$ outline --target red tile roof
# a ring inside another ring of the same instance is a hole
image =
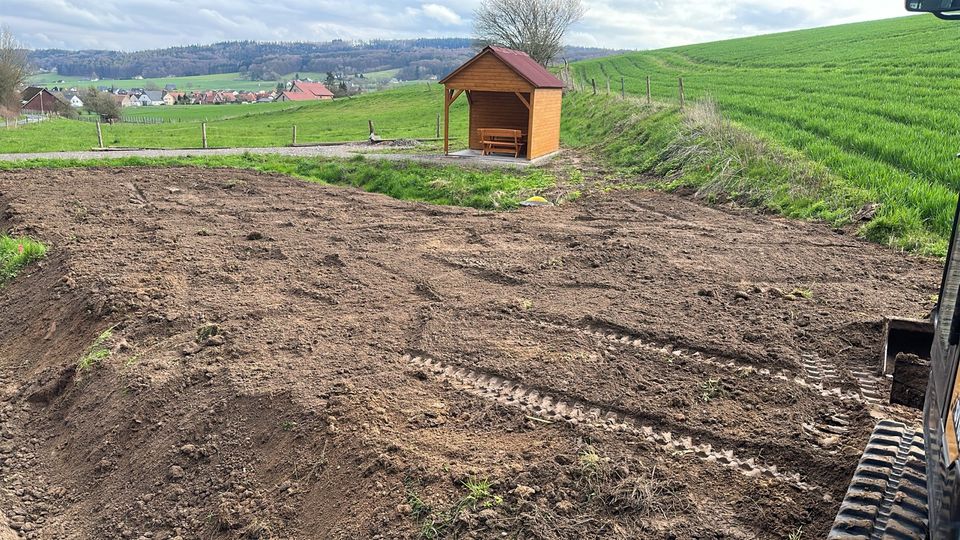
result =
[[[487,46],[479,54],[439,82],[444,83],[483,55],[489,53],[496,57],[536,88],[563,88],[565,84],[524,52],[496,46]]]
[[[312,94],[304,92],[295,92],[287,91],[281,93],[276,100],[280,100],[280,96],[291,101],[313,101],[318,99],[318,97]]]
[[[297,92],[297,91],[310,94],[318,98],[321,97],[334,97],[334,95],[324,84],[320,83],[299,81],[295,81],[294,84],[293,92]]]

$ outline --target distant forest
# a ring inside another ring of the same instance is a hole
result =
[[[102,79],[128,79],[136,77],[155,78],[206,75],[240,72],[251,80],[273,81],[295,72],[331,72],[349,75],[395,69],[400,69],[399,79],[412,80],[445,75],[476,53],[474,41],[464,38],[445,38],[441,39],[350,41],[337,40],[324,43],[277,43],[240,41],[129,52],[98,50],[75,51],[51,49],[30,51],[29,58],[34,67],[70,77],[98,77]],[[607,56],[617,51],[596,48],[568,47],[562,55],[570,61]]]

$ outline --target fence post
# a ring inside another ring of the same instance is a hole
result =
[[[648,75],[646,78],[647,104],[651,104],[652,102],[651,81],[651,77]]]
[[[369,133],[372,138],[375,134],[375,128],[374,123],[372,120],[368,120]]]
[[[597,95],[597,89],[596,82],[595,78],[592,78],[591,81],[592,86],[594,95]]]
[[[621,77],[621,98],[625,98],[625,81],[623,77]]]
[[[438,113],[436,119],[436,138],[439,139],[441,135],[441,114]]]
[[[685,104],[684,85],[682,76],[679,80],[680,107],[681,110],[684,109]]]
[[[99,148],[102,149],[104,148],[103,139],[100,120],[99,122],[99,119],[96,123],[97,132]]]
[[[292,131],[292,146],[296,146],[297,142],[297,126],[293,124]]]
[[[611,92],[611,84],[610,79],[608,76],[606,79],[606,84],[607,94],[609,95]]]
[[[202,122],[202,145],[203,149],[207,149],[208,147],[207,132],[207,126],[206,122]]]

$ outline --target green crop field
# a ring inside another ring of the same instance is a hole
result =
[[[50,86],[61,86],[83,88],[96,87],[100,86],[122,88],[145,88],[154,87],[163,90],[167,84],[175,84],[178,91],[225,90],[252,91],[270,91],[276,89],[277,81],[252,81],[245,79],[238,73],[230,73],[200,76],[159,78],[137,79],[102,79],[98,81],[90,81],[87,77],[64,76],[54,73],[35,74],[29,78],[29,83]],[[60,79],[65,82],[59,84]]]
[[[436,84],[419,84],[400,87],[392,90],[364,95],[354,98],[304,104],[238,117],[211,121],[206,124],[210,147],[264,147],[283,146],[291,143],[293,125],[298,127],[298,143],[352,141],[366,140],[368,134],[368,120],[373,120],[378,134],[384,138],[430,138],[435,136],[437,114],[442,113],[442,88]],[[122,123],[102,126],[105,146],[148,148],[195,148],[201,146],[201,124],[209,111],[221,111],[225,115],[240,114],[244,111],[259,111],[260,105],[223,105],[208,107],[170,107],[171,114],[180,114],[180,123],[146,124]],[[73,120],[59,119],[0,131],[0,153],[45,152],[89,149],[97,145],[95,124]],[[466,128],[466,100],[461,98],[452,110],[451,127],[453,136],[465,137]],[[168,108],[156,107],[159,112]]]
[[[722,115],[767,140],[802,154],[883,206],[880,216],[893,237],[920,231],[942,239],[949,237],[960,181],[960,162],[953,157],[960,148],[960,114],[953,105],[954,96],[960,95],[960,66],[952,53],[960,43],[960,27],[927,15],[764,36],[632,54],[575,64],[575,73],[580,82],[594,79],[604,93],[608,76],[617,91],[623,77],[628,94],[646,95],[646,76],[651,76],[653,99],[677,104],[679,76],[684,78],[687,100],[710,99],[717,104]]]

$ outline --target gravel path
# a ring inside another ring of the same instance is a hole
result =
[[[446,156],[436,154],[382,153],[376,152],[387,150],[391,147],[376,147],[369,145],[340,145],[336,146],[251,148],[195,149],[157,149],[55,152],[37,153],[0,154],[0,161],[21,161],[37,159],[76,159],[80,160],[103,159],[118,159],[132,157],[173,157],[251,154],[269,154],[287,156],[310,157],[350,158],[360,154],[371,159],[398,161],[405,160],[436,164],[452,164],[485,167],[509,167],[524,168],[541,163],[541,159],[529,162],[496,157]],[[408,149],[413,147],[392,147],[396,149]]]

